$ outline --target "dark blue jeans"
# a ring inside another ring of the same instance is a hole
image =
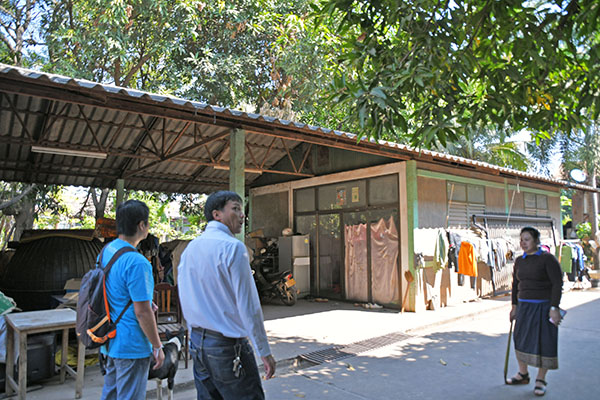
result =
[[[247,339],[232,339],[200,329],[194,328],[191,334],[191,346],[190,350],[194,364],[194,376],[198,400],[261,400],[265,399],[258,370],[253,351]],[[240,354],[242,369],[237,378],[233,371],[233,361],[236,357],[235,344],[241,345]]]

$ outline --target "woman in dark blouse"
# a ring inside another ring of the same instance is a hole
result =
[[[520,371],[513,377],[506,380],[509,385],[528,384],[530,380],[528,369],[528,365],[539,368],[533,393],[542,397],[546,391],[546,374],[549,369],[558,369],[557,353],[558,329],[561,319],[559,307],[562,291],[563,274],[557,259],[551,254],[540,249],[540,233],[536,228],[526,227],[521,230],[520,239],[520,246],[525,253],[515,261],[513,276],[511,321],[515,320],[514,341],[516,355]]]

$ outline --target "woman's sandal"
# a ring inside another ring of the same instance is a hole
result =
[[[514,385],[527,384],[530,382],[530,378],[528,373],[523,374],[519,371],[516,376],[511,378],[506,379],[506,384],[510,385]]]
[[[534,394],[537,396],[544,396],[546,392],[547,381],[540,379],[536,379],[536,385],[534,389]],[[540,384],[537,383],[539,382]]]

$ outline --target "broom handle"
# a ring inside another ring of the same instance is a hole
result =
[[[505,384],[507,381],[507,376],[508,366],[510,351],[511,340],[514,322],[514,321],[515,320],[511,321],[510,330],[509,330],[507,347],[505,359],[504,372],[504,378]]]
[[[409,282],[405,291],[405,294],[403,300],[401,309],[401,313],[403,313],[405,308],[407,298],[409,291],[410,286],[410,282]]]

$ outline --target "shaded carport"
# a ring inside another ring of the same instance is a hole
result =
[[[228,187],[240,193],[251,187],[354,169],[351,162],[339,163],[337,170],[317,168],[319,148],[339,148],[338,157],[366,155],[371,165],[403,160],[421,160],[490,174],[540,182],[544,181],[584,190],[589,187],[496,166],[472,160],[424,150],[419,151],[400,144],[362,139],[352,134],[167,96],[56,75],[0,64],[0,180],[16,182],[55,184],[104,188],[122,188],[171,193],[207,193]]]
[[[0,179],[6,181],[116,188],[121,179],[126,188],[169,193],[206,193],[229,187],[241,192],[245,186],[252,186],[262,174],[280,175],[284,180],[314,176],[308,157],[316,146],[329,146],[381,156],[385,159],[407,159],[390,148],[369,142],[357,145],[354,135],[181,99],[27,70],[0,64]],[[243,167],[245,174],[238,173]]]

